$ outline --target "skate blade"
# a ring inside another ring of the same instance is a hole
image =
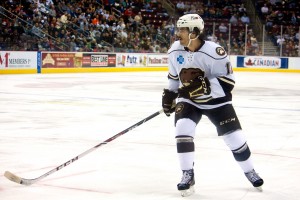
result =
[[[263,192],[263,190],[261,186],[257,187],[255,187],[259,192]]]
[[[194,186],[191,186],[189,189],[180,191],[181,192],[181,196],[184,197],[190,196],[190,195],[194,194],[195,191]]]

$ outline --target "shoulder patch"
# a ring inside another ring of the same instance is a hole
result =
[[[177,62],[180,64],[183,64],[184,62],[184,57],[181,55],[180,54],[177,58]]]
[[[224,56],[226,54],[225,50],[221,47],[217,47],[216,49],[216,53],[221,56]]]

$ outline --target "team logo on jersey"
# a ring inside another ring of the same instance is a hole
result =
[[[176,105],[175,112],[176,114],[180,113],[183,109],[184,107],[185,106],[181,103],[179,103]]]
[[[216,53],[221,56],[224,56],[226,54],[225,50],[221,47],[217,47],[216,49]]]
[[[183,64],[184,62],[184,57],[181,55],[180,54],[177,58],[177,62],[180,64]]]

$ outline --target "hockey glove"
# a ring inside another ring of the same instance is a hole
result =
[[[182,87],[178,89],[179,98],[180,97],[182,97],[188,99],[194,99],[201,96],[210,94],[211,93],[210,84],[209,80],[200,76],[196,78],[188,83],[185,83],[185,86]]]
[[[162,97],[162,105],[164,112],[167,115],[165,116],[170,116],[171,113],[174,112],[175,109],[172,107],[175,107],[175,99],[177,98],[178,94],[174,92],[167,89],[164,89]]]

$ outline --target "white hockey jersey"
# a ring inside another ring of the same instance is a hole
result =
[[[231,103],[232,97],[231,92],[235,84],[235,80],[230,62],[226,52],[220,45],[210,41],[205,41],[199,49],[194,52],[187,51],[184,46],[180,45],[179,41],[175,41],[168,52],[169,60],[168,66],[169,90],[177,92],[178,88],[184,86],[187,81],[195,79],[195,76],[199,76],[205,77],[209,80],[211,92],[210,94],[201,96],[191,100],[190,99],[178,98],[178,101],[183,101],[188,102],[202,109],[210,109]]]

